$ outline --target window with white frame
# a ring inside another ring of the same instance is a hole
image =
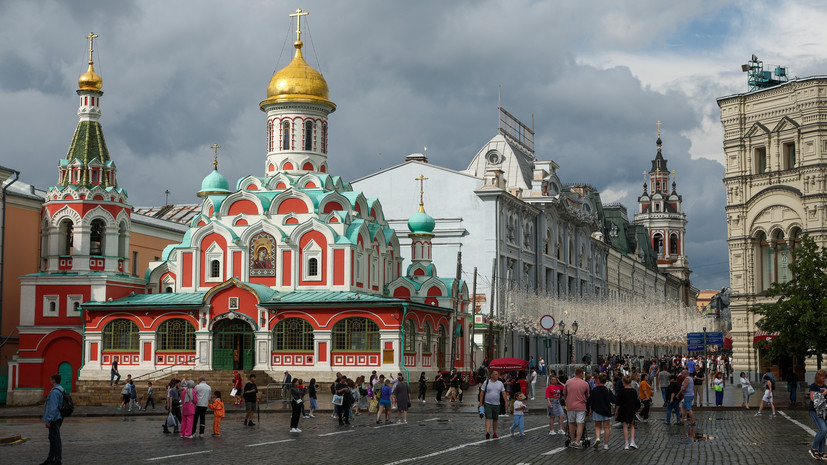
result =
[[[80,317],[80,312],[79,308],[81,303],[82,303],[83,297],[82,295],[68,295],[66,309],[67,307],[67,316]]]
[[[355,275],[356,281],[357,283],[361,283],[363,281],[362,274],[362,253],[357,251],[356,254],[355,271],[356,277]]]
[[[371,281],[371,285],[378,285],[378,261],[377,256],[373,255],[370,262],[371,271],[370,276]]]
[[[205,254],[204,274],[206,282],[223,282],[223,265],[222,267],[224,253],[218,244],[214,242],[207,250]]]
[[[324,271],[322,267],[322,254],[321,247],[316,242],[311,240],[302,250],[302,258],[303,262],[302,271],[302,278],[306,281],[321,281]]]
[[[59,296],[55,295],[48,295],[43,297],[43,317],[55,317],[59,316]]]

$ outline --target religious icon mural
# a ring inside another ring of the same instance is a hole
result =
[[[275,241],[273,237],[266,233],[259,233],[253,237],[250,243],[249,258],[250,256],[250,276],[275,276]]]

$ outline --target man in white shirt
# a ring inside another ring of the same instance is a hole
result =
[[[197,424],[199,429],[199,437],[203,437],[205,429],[205,419],[208,406],[211,400],[211,387],[206,383],[204,375],[199,378],[199,383],[194,388],[197,395],[196,409],[195,416],[193,420],[192,436],[195,436]]]
[[[503,395],[505,391],[505,387],[499,379],[499,372],[495,370],[490,373],[490,378],[480,385],[479,402],[479,407],[483,409],[485,419],[486,439],[491,439],[491,427],[493,422],[493,437],[498,439],[497,431],[498,419],[501,403],[505,402]]]

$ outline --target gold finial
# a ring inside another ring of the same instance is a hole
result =
[[[645,169],[643,172],[644,183],[648,182],[646,177],[648,173]]]
[[[425,212],[424,205],[423,194],[424,196],[424,181],[429,179],[423,176],[425,175],[421,175],[417,178],[414,180],[419,181],[420,185],[420,205],[419,212]]]
[[[292,17],[296,17],[297,19],[297,27],[296,31],[297,35],[297,42],[300,42],[300,38],[301,32],[300,27],[301,21],[301,17],[307,15],[309,15],[309,12],[303,12],[299,7],[294,14],[290,14],[289,16]]]
[[[675,173],[677,172],[673,169],[671,173],[672,173],[672,177],[673,185],[676,181],[675,180]]]
[[[93,60],[93,43],[94,39],[100,37],[92,32],[89,32],[91,33],[85,37],[90,40],[89,41],[89,64],[92,64]]]
[[[214,143],[210,148],[214,148],[214,169],[217,170],[218,162],[217,160],[218,156],[218,150],[222,147],[219,145]]]
[[[660,138],[661,134],[661,124],[662,124],[660,120],[657,121],[658,138]]]

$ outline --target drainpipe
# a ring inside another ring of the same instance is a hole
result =
[[[81,364],[77,372],[77,376],[79,380],[80,372],[85,365],[85,340],[86,336],[85,327],[85,316],[86,310],[79,306],[79,311],[81,312],[82,328],[82,341],[81,360]]]
[[[403,315],[401,327],[401,333],[402,351],[401,349],[402,355],[400,359],[401,361],[401,365],[402,369],[406,372],[406,378],[409,382],[410,378],[409,371],[405,365],[404,357],[405,357],[404,343],[405,339],[404,340],[405,334],[405,324],[408,307],[408,302],[402,302],[403,310]]]
[[[4,302],[3,297],[3,291],[5,282],[4,275],[4,270],[5,262],[4,258],[5,250],[6,213],[7,207],[7,190],[10,186],[18,181],[20,172],[12,169],[15,179],[2,187],[2,217],[0,221],[2,221],[2,226],[0,226],[0,255],[0,348],[4,345],[13,332],[9,334],[9,336],[5,338],[2,337],[2,319],[3,311],[2,311]]]

